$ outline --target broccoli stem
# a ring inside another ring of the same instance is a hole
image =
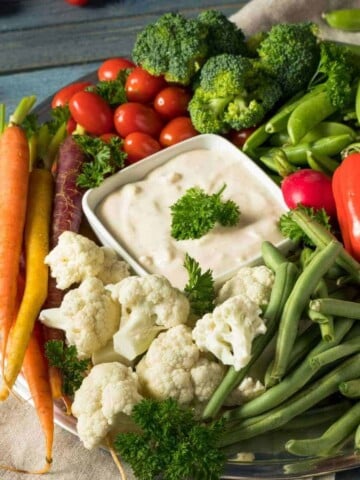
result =
[[[220,441],[220,446],[224,446],[231,445],[245,439],[253,437],[268,431],[276,429],[284,425],[292,419],[309,409],[331,395],[336,392],[340,383],[352,379],[357,378],[360,366],[360,354],[357,354],[340,364],[338,367],[322,377],[321,381],[317,381],[306,389],[303,390],[284,404],[262,415],[245,420],[227,429]]]

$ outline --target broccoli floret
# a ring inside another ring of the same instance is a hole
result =
[[[202,133],[225,133],[231,128],[241,129],[259,124],[270,110],[281,97],[281,88],[272,78],[262,71],[257,61],[239,55],[223,54],[208,59],[200,71],[200,86],[196,88],[193,98],[189,104],[190,116],[195,128]]]
[[[232,97],[225,97],[217,96],[205,91],[204,89],[199,86],[196,89],[192,98],[189,103],[188,108],[192,123],[195,129],[201,133],[225,133],[229,130],[229,126],[225,123],[225,111],[231,98]]]
[[[316,26],[310,22],[302,22],[298,23],[282,23],[273,26],[258,47],[258,54],[265,70],[279,82],[283,90],[284,96],[288,97],[307,87],[309,82],[317,68],[320,56],[320,50],[316,33]]]
[[[211,57],[222,53],[226,53],[246,55],[247,51],[244,33],[236,24],[232,22],[221,12],[217,10],[205,10],[198,15],[198,20],[208,28],[208,45],[209,49],[208,56]]]
[[[190,84],[193,77],[207,58],[208,52],[207,38],[208,30],[207,26],[196,19],[187,19],[182,15],[178,13],[165,13],[155,22],[146,26],[137,36],[132,53],[132,59],[150,73],[157,76],[163,75],[167,81],[186,85]]]
[[[354,84],[354,79],[358,79],[360,74],[360,68],[359,57],[353,53],[350,49],[342,45],[334,43],[330,41],[325,41],[320,44],[320,60],[316,71],[310,83],[310,87],[320,83],[324,84],[330,100],[334,107],[340,110],[350,105],[354,100],[355,93]]]

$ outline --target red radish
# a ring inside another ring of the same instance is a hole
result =
[[[335,202],[332,190],[332,183],[331,178],[321,172],[310,169],[301,169],[285,177],[281,185],[282,192],[285,203],[291,209],[295,208],[299,204],[317,209],[324,208],[328,215],[334,219],[336,216],[336,209]]]

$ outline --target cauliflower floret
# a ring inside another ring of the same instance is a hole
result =
[[[137,365],[136,369],[140,383],[148,396],[160,400],[172,398],[183,404],[197,403],[207,401],[220,383],[224,375],[225,370],[224,366],[208,358],[200,352],[192,339],[191,328],[185,325],[178,325],[160,334],[151,344],[146,354]]]
[[[261,381],[248,376],[249,377],[245,377],[238,387],[233,390],[226,400],[225,405],[230,406],[240,405],[245,403],[249,401],[258,396],[265,391],[265,387]]]
[[[271,269],[263,265],[259,266],[249,267],[241,267],[234,276],[223,284],[217,295],[216,302],[218,304],[222,303],[229,298],[237,295],[242,294],[250,298],[254,302],[263,307],[268,304],[275,277]]]
[[[114,335],[113,340],[115,351],[130,361],[146,351],[153,340],[159,332],[186,322],[188,318],[190,309],[189,302],[185,294],[171,285],[167,278],[161,275],[154,274],[141,277],[131,276],[114,285],[107,286],[114,300],[121,304],[121,321],[119,331]]]
[[[197,321],[193,330],[193,338],[200,350],[210,352],[224,364],[233,366],[235,370],[239,370],[247,364],[251,357],[251,348],[253,339],[258,335],[266,332],[266,325],[260,316],[261,310],[258,304],[254,302],[244,295],[238,295],[230,298],[215,308],[212,313],[207,314]]]
[[[129,268],[126,262],[118,259],[115,251],[107,247],[101,247],[91,240],[84,236],[70,231],[65,231],[60,235],[57,246],[51,250],[45,258],[45,262],[50,268],[51,276],[55,278],[58,289],[66,289],[75,284],[81,283],[85,278],[92,277],[96,277],[100,279],[105,283],[115,283],[130,275]]]
[[[82,282],[79,287],[66,293],[59,308],[44,309],[40,313],[40,320],[46,325],[50,327],[62,329],[66,331],[66,339],[69,344],[76,346],[79,358],[88,358],[97,350],[104,346],[112,337],[119,327],[121,311],[120,305],[112,299],[110,293],[99,279],[93,277],[89,277]]]
[[[137,375],[132,369],[117,362],[95,365],[87,377],[85,377],[80,387],[75,393],[74,401],[72,405],[72,412],[77,419],[77,431],[80,438],[86,448],[91,449],[99,444],[111,430],[118,430],[123,422],[129,427],[130,424],[128,416],[131,414],[133,406],[142,400],[143,398],[139,392],[139,387]]]

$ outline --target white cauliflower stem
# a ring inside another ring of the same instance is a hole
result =
[[[89,277],[97,277],[105,283],[115,283],[130,275],[129,268],[126,262],[118,259],[116,252],[107,247],[101,247],[91,240],[84,236],[70,231],[65,231],[60,236],[57,246],[51,250],[45,258],[45,262],[50,268],[51,276],[55,278],[58,289],[66,289],[75,284],[79,284],[85,279]]]
[[[130,361],[146,351],[153,340],[159,332],[180,324],[186,323],[190,309],[187,297],[179,290],[173,287],[164,276],[155,274],[142,277],[131,276],[114,285],[107,286],[111,293],[113,299],[121,304],[121,319],[119,331],[114,335],[113,340],[115,351]]]
[[[152,343],[146,354],[137,365],[136,370],[138,374],[140,384],[148,396],[160,400],[172,398],[183,404],[206,402],[210,397],[222,380],[225,371],[224,366],[215,361],[209,359],[203,355],[193,341],[190,327],[183,325],[178,325],[160,334]]]
[[[263,265],[250,267],[241,267],[234,276],[223,284],[218,293],[216,303],[219,304],[231,297],[241,294],[246,296],[262,307],[266,306],[269,302],[270,296],[274,281],[274,274],[271,269]]]
[[[119,327],[121,310],[119,304],[112,299],[110,293],[99,279],[90,277],[83,281],[79,287],[68,292],[64,297],[61,306],[57,308],[43,310],[40,314],[40,320],[47,326],[65,330],[66,334],[66,339],[69,344],[76,346],[79,358],[89,358],[94,352],[102,347],[108,342]]]
[[[258,304],[254,302],[244,295],[238,295],[230,298],[215,308],[213,312],[205,315],[196,322],[193,332],[193,337],[200,350],[210,352],[224,364],[233,366],[235,370],[239,370],[247,364],[251,357],[251,348],[253,339],[258,335],[266,332],[266,325],[260,316],[261,310]]]
[[[95,365],[87,376],[83,381],[80,387],[76,392],[72,406],[72,412],[77,419],[77,428],[78,434],[85,447],[90,449],[98,445],[111,430],[121,430],[121,424],[129,426],[129,418],[126,418],[131,414],[133,406],[142,400],[143,398],[139,392],[137,375],[132,369],[117,362]]]

